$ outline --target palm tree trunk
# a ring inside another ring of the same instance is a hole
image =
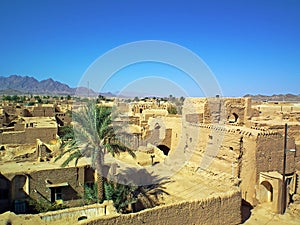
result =
[[[103,174],[103,158],[101,153],[100,152],[101,151],[100,149],[98,154],[97,153],[96,164],[96,174],[97,186],[97,190],[98,202],[102,202],[104,198],[104,191]]]

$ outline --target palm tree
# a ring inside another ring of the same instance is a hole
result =
[[[62,163],[62,167],[68,165],[71,161],[75,160],[75,165],[77,165],[79,159],[83,157],[91,157],[92,165],[96,168],[98,200],[103,201],[103,173],[104,155],[109,152],[113,157],[116,154],[127,151],[131,156],[135,157],[134,152],[120,141],[117,136],[115,131],[117,127],[112,125],[111,108],[102,106],[97,106],[95,102],[89,102],[78,111],[72,111],[73,125],[73,133],[68,133],[67,141],[64,137],[63,140],[62,149],[66,149],[55,159],[57,160],[67,153],[69,153],[68,158]]]

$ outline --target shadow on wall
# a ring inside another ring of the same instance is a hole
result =
[[[242,218],[242,223],[246,222],[250,217],[251,215],[251,211],[253,208],[253,206],[248,202],[243,199],[242,200],[241,210]]]
[[[132,211],[137,212],[145,209],[154,207],[160,205],[162,199],[164,194],[169,195],[164,186],[167,183],[172,182],[166,177],[159,177],[153,174],[154,173],[150,173],[145,169],[139,169],[127,167],[123,170],[119,172],[118,178],[117,182],[121,182],[123,184],[129,185],[134,187],[133,198],[137,200],[135,202],[132,206]]]
[[[9,180],[4,176],[1,173],[0,175],[0,213],[2,213],[9,210],[10,208],[10,192],[11,184]]]

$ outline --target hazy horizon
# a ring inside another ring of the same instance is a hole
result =
[[[100,94],[102,93],[105,94],[110,94],[123,97],[127,97],[132,98],[137,97],[141,98],[146,97],[168,97],[171,95],[175,97],[205,97],[204,95],[198,96],[194,96],[188,95],[182,90],[174,94],[174,92],[168,92],[168,90],[165,90],[164,94],[156,94],[160,92],[151,91],[147,91],[147,87],[143,92],[136,91],[129,89],[133,87],[129,86],[137,87],[135,86],[139,84],[132,83],[134,84],[129,84],[128,86],[123,88],[122,90],[112,91],[107,90],[106,92],[98,92],[90,88],[93,91]],[[292,94],[293,95],[300,95],[300,92],[298,93],[284,92],[286,93],[275,93],[269,94],[259,93],[255,94],[251,93],[246,93],[240,96],[228,96],[224,95],[221,97],[242,97],[247,95],[251,95],[255,96],[260,95],[265,96],[284,95]],[[49,77],[42,79],[37,79],[36,77],[28,75],[22,76],[24,75],[15,74],[11,74],[13,75],[8,75],[6,76],[0,75],[0,77],[7,77],[14,76],[29,77],[33,78],[40,82],[44,80],[53,79],[51,80],[58,81],[50,77]],[[73,85],[73,87],[66,83],[60,83],[68,85],[71,88],[79,88],[79,86],[75,87]],[[160,78],[158,79],[162,80],[164,79]],[[172,90],[176,89],[177,88],[173,88]],[[6,89],[2,89],[0,90],[4,90]]]

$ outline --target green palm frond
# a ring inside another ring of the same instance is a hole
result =
[[[122,152],[128,152],[131,156],[135,158],[135,153],[128,147],[119,142],[119,143],[117,142],[115,143],[109,143],[104,145],[104,146],[107,150],[109,152],[114,156],[116,155],[114,154],[120,154]]]
[[[65,133],[63,141],[62,149],[62,153],[58,156],[56,160],[61,159],[64,155],[69,154],[68,158],[63,164],[64,166],[71,162],[71,161],[75,159],[75,165],[81,157],[86,156],[92,157],[91,158],[93,166],[100,156],[100,162],[96,162],[102,165],[103,163],[104,151],[107,151],[114,156],[116,154],[127,151],[130,155],[134,157],[135,155],[131,149],[120,142],[116,134],[116,129],[120,128],[116,126],[113,126],[111,114],[112,112],[111,108],[108,107],[98,106],[93,102],[89,102],[77,111],[72,111],[73,125],[72,130],[70,127],[65,129],[69,129],[70,133],[69,134]]]
[[[68,165],[69,163],[75,159],[75,165],[77,165],[79,159],[83,157],[80,151],[78,150],[77,150],[71,154],[70,155],[62,164],[62,167],[64,167]]]
[[[54,161],[56,162],[57,161],[62,158],[65,154],[72,152],[79,147],[77,145],[73,143],[74,144],[67,145],[66,144],[67,148],[66,150],[65,148],[61,150],[63,151],[56,157]]]

